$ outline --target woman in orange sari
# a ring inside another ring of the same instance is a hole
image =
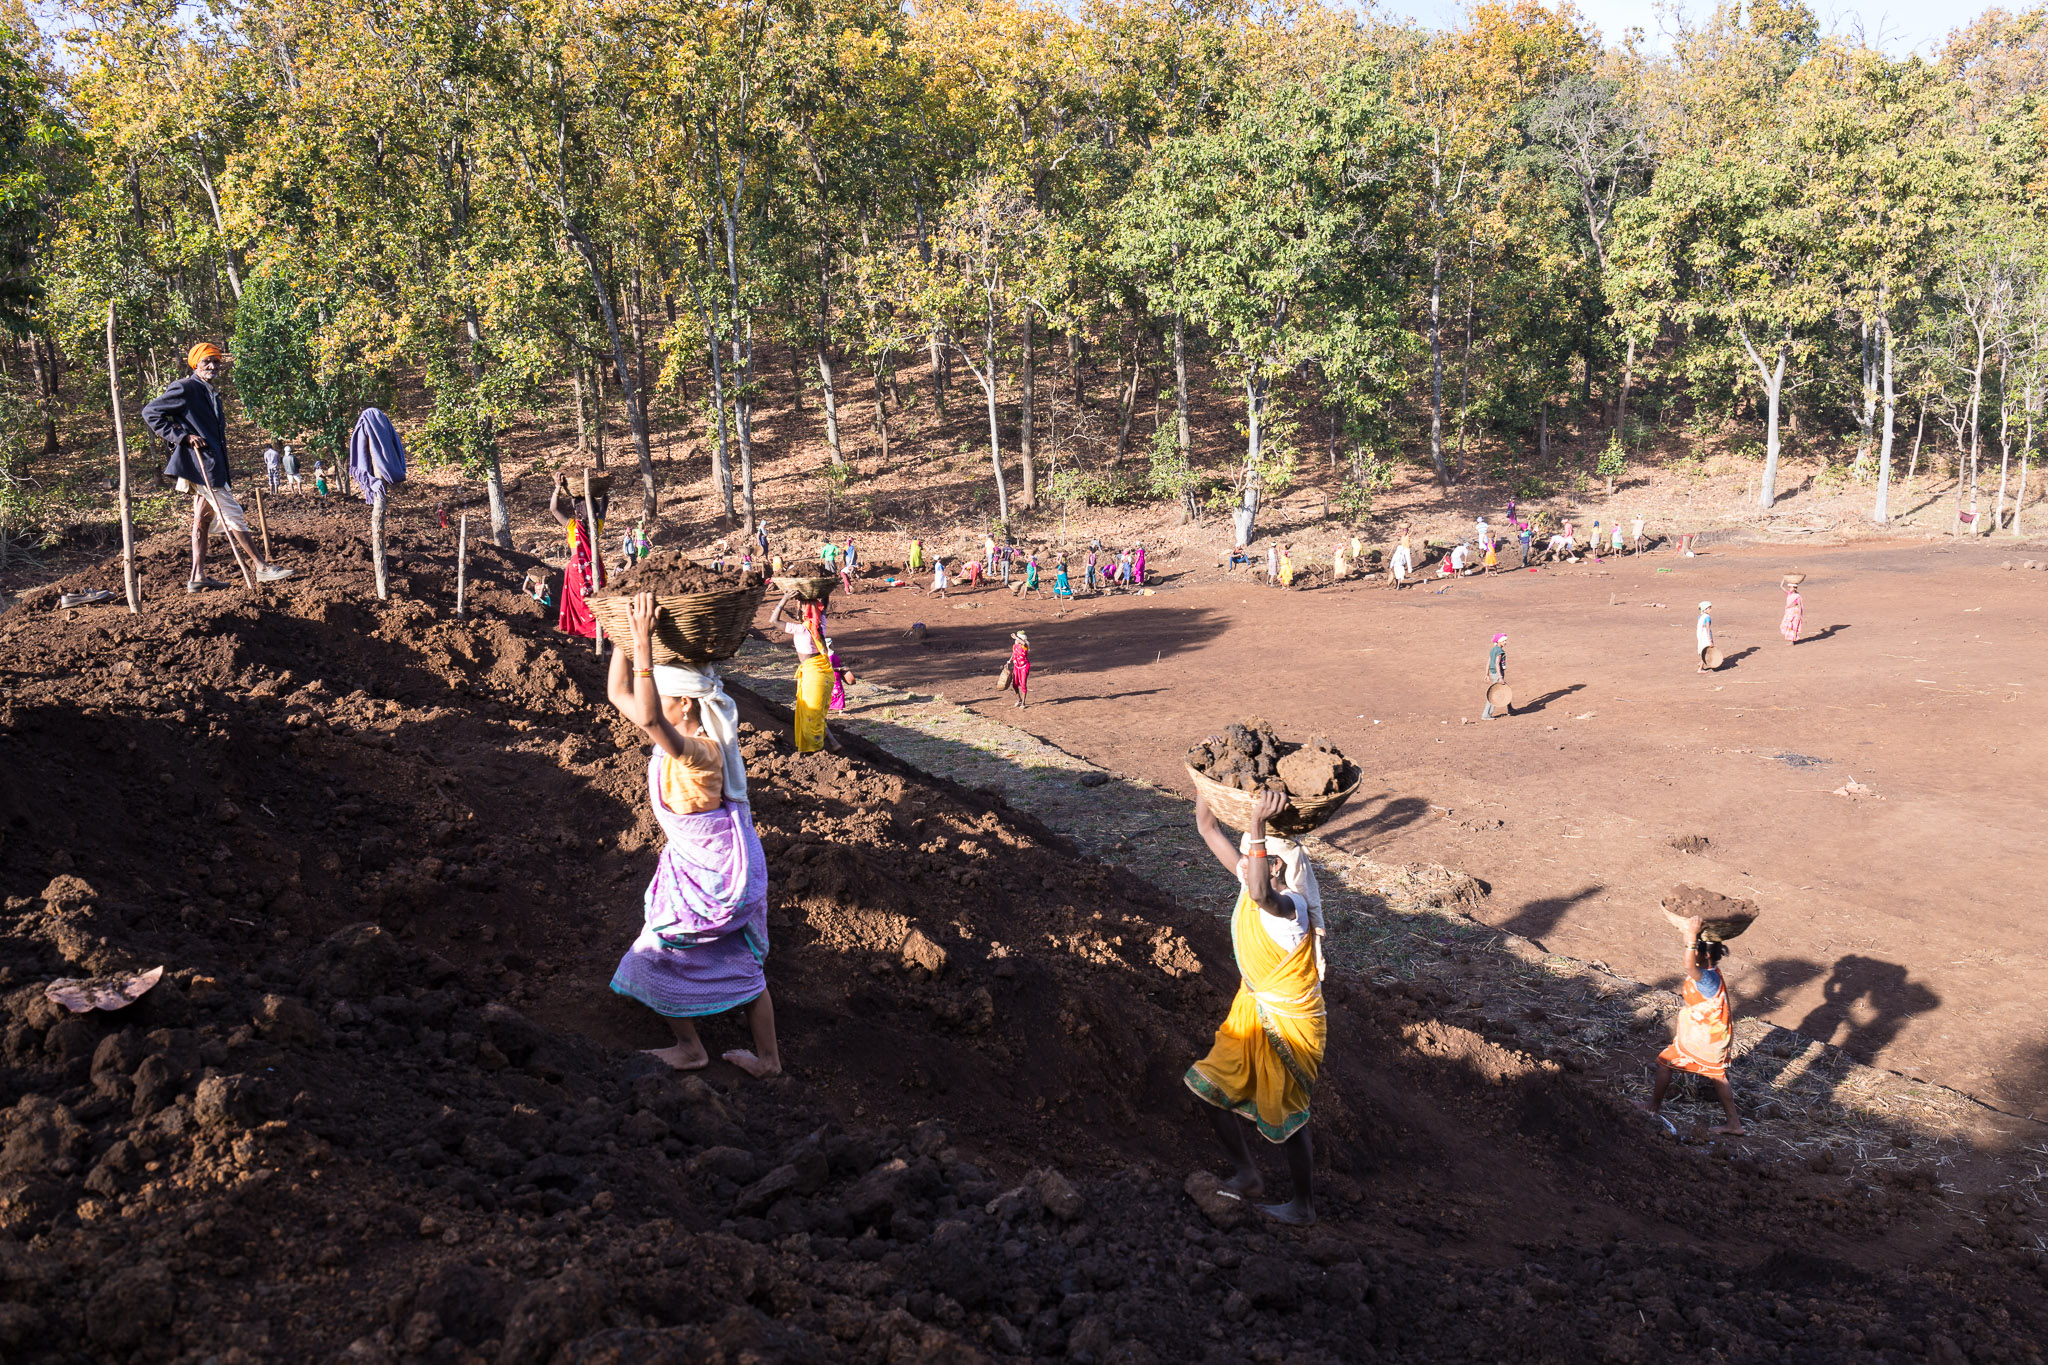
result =
[[[1233,949],[1241,980],[1229,1016],[1216,1033],[1211,1052],[1188,1069],[1184,1083],[1206,1104],[1217,1134],[1236,1168],[1222,1188],[1240,1197],[1254,1200],[1265,1191],[1263,1178],[1246,1142],[1246,1122],[1264,1139],[1281,1146],[1290,1175],[1293,1198],[1285,1204],[1259,1205],[1260,1211],[1286,1224],[1307,1225],[1315,1221],[1312,1199],[1313,1152],[1308,1127],[1311,1097],[1326,1049],[1327,1024],[1312,904],[1313,878],[1302,858],[1302,888],[1280,887],[1266,846],[1265,823],[1286,807],[1286,792],[1272,789],[1259,795],[1243,853],[1221,828],[1199,792],[1195,808],[1198,830],[1220,863],[1240,882],[1240,892],[1231,922]]]
[[[1726,1122],[1710,1132],[1737,1137],[1745,1134],[1726,1072],[1733,1045],[1732,1001],[1718,964],[1726,952],[1725,944],[1701,938],[1701,917],[1679,917],[1667,910],[1664,915],[1684,936],[1686,955],[1681,1007],[1672,1044],[1659,1054],[1657,1074],[1647,1112],[1658,1118],[1674,1072],[1680,1069],[1709,1079],[1725,1111]]]

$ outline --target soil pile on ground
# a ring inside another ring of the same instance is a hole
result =
[[[758,586],[765,580],[755,569],[742,572],[736,564],[722,571],[697,562],[680,550],[662,550],[653,553],[633,566],[618,573],[607,585],[609,593],[624,595],[649,591],[662,596],[728,591]]]
[[[1666,911],[1682,918],[1697,916],[1703,921],[1699,937],[1709,941],[1727,941],[1745,932],[1761,914],[1760,908],[1753,901],[1730,897],[1698,887],[1679,883],[1663,898],[1662,905]]]
[[[787,718],[740,694],[755,816],[771,861],[771,978],[790,1075],[758,1084],[722,1064],[682,1077],[634,1050],[666,1041],[660,1021],[604,989],[657,854],[642,737],[602,706],[602,661],[556,635],[516,585],[533,560],[489,548],[472,554],[470,619],[451,618],[453,545],[396,509],[393,601],[373,599],[356,508],[281,512],[279,558],[308,572],[277,590],[156,599],[143,617],[32,604],[0,617],[0,881],[8,930],[0,942],[0,1345],[10,1361],[822,1362],[1527,1360],[2029,1360],[2042,1333],[2041,1264],[2024,1200],[1949,1219],[1931,1176],[1851,1184],[1818,1164],[1728,1162],[1656,1139],[1557,1062],[1459,1025],[1456,987],[1330,982],[1332,1050],[1315,1099],[1324,1224],[1304,1233],[1249,1222],[1243,1205],[1183,1194],[1189,1171],[1217,1164],[1181,1073],[1223,1017],[1235,984],[1222,921],[1074,853],[1029,819],[851,743],[845,756],[793,753]],[[46,980],[162,965],[165,979],[131,1008],[71,1015],[43,997]],[[182,547],[168,536],[143,547],[150,583],[175,582]],[[736,1018],[706,1024],[712,1054],[745,1041]],[[1865,1255],[1890,1229],[1911,1230],[1888,1266]],[[105,565],[55,588],[110,586]]]

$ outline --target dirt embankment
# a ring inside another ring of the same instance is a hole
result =
[[[1072,852],[1028,819],[871,752],[796,756],[785,721],[743,694],[744,739],[772,881],[770,972],[790,1076],[758,1085],[723,1066],[683,1079],[636,1055],[662,1028],[603,985],[633,930],[656,846],[639,738],[603,709],[598,660],[561,644],[517,586],[531,560],[486,549],[471,561],[472,620],[451,620],[452,567],[437,540],[399,532],[395,602],[375,603],[354,522],[336,510],[278,518],[279,558],[308,572],[270,595],[158,599],[144,617],[33,604],[0,617],[0,891],[8,898],[0,958],[0,1347],[10,1361],[980,1361],[1645,1360],[2037,1359],[2043,1294],[2024,1203],[1956,1217],[1922,1176],[1886,1185],[1661,1145],[1559,1067],[1443,1021],[1453,998],[1333,982],[1332,1055],[1316,1104],[1324,1225],[1302,1235],[1198,1209],[1181,1182],[1214,1158],[1179,1072],[1205,1045],[1235,986],[1221,924]],[[42,999],[48,978],[161,964],[167,979],[128,1011],[69,1016]],[[152,582],[180,582],[179,545],[145,547]],[[710,1027],[713,1049],[740,1041],[736,1020]],[[59,586],[114,586],[101,568]]]

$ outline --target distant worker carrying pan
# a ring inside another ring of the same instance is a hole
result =
[[[232,475],[227,458],[224,400],[216,386],[229,357],[212,343],[198,343],[188,351],[187,362],[194,373],[174,382],[142,409],[142,419],[149,430],[172,448],[163,475],[175,479],[179,492],[190,492],[194,498],[188,594],[229,585],[204,573],[209,529],[216,519],[237,553],[247,558],[257,581],[272,582],[291,577],[293,570],[268,563],[259,552],[241,505],[231,489]]]

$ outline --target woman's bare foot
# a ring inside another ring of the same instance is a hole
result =
[[[666,1048],[654,1049],[643,1049],[644,1053],[661,1061],[671,1068],[681,1071],[702,1069],[708,1065],[708,1054],[701,1042],[679,1043]]]
[[[1311,1202],[1298,1198],[1284,1204],[1257,1205],[1260,1212],[1282,1223],[1297,1226],[1310,1226],[1317,1221]]]
[[[1730,1122],[1712,1128],[1708,1130],[1711,1134],[1731,1136],[1746,1136],[1746,1131],[1739,1122]]]
[[[1248,1199],[1256,1198],[1264,1193],[1263,1177],[1255,1170],[1238,1172],[1228,1179],[1220,1182],[1220,1188],[1229,1193]]]
[[[723,1059],[757,1079],[765,1079],[783,1074],[779,1060],[765,1061],[749,1050],[735,1049],[722,1054]]]

